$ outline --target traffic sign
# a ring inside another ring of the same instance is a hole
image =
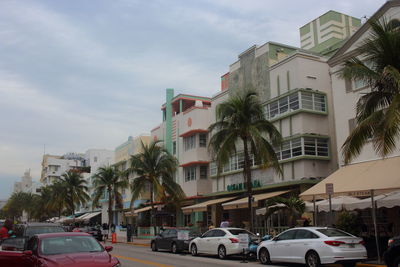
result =
[[[335,194],[334,193],[334,188],[333,183],[326,183],[326,194],[331,195]]]

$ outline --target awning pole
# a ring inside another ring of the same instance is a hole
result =
[[[315,199],[315,195],[313,195],[313,225],[316,226],[317,226],[316,215],[316,206]]]
[[[332,203],[332,197],[330,193],[329,195],[329,224],[332,228],[333,222],[333,218]]]
[[[376,218],[376,207],[374,199],[374,190],[371,190],[371,208],[373,220],[375,236],[376,247],[377,251],[378,260],[379,264],[381,262],[380,251],[378,235],[377,225]]]

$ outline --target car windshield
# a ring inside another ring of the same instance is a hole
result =
[[[317,231],[325,235],[325,236],[332,237],[338,237],[347,236],[351,236],[351,235],[345,232],[338,229],[328,228],[324,229],[317,229]]]
[[[39,227],[29,227],[26,229],[26,233],[25,235],[30,237],[37,234],[52,233],[65,232],[65,231],[62,227],[58,226],[57,227],[49,226],[43,226]]]
[[[62,254],[77,253],[100,252],[104,250],[102,246],[91,236],[61,236],[59,237],[51,237],[42,239],[40,245],[40,253],[44,255],[51,255]]]

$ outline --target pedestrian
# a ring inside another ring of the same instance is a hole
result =
[[[132,226],[131,224],[127,224],[127,228],[126,226],[127,232],[127,242],[131,242],[132,236]]]
[[[0,241],[4,239],[10,238],[13,234],[13,223],[10,219],[6,219],[3,226],[0,230]]]
[[[213,223],[211,221],[211,223],[208,228],[210,231],[210,229],[214,229],[215,227]]]
[[[103,223],[102,228],[102,233],[104,242],[106,242],[106,241],[108,237],[108,225],[107,223]]]
[[[111,225],[111,232],[114,233],[115,233],[116,227],[114,223],[112,224]]]
[[[222,222],[221,221],[220,228],[225,228],[229,227],[230,223],[229,219],[228,219],[226,216]]]

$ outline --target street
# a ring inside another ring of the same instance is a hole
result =
[[[241,263],[240,258],[234,258],[230,257],[225,260],[220,260],[215,256],[200,256],[194,257],[187,253],[183,254],[174,254],[162,251],[154,252],[147,246],[137,246],[119,243],[120,244],[113,244],[114,250],[110,253],[119,259],[124,267],[128,266],[143,267],[155,266],[156,267],[187,267],[216,266],[256,266],[260,267],[262,266],[259,262],[252,260],[247,263]]]

